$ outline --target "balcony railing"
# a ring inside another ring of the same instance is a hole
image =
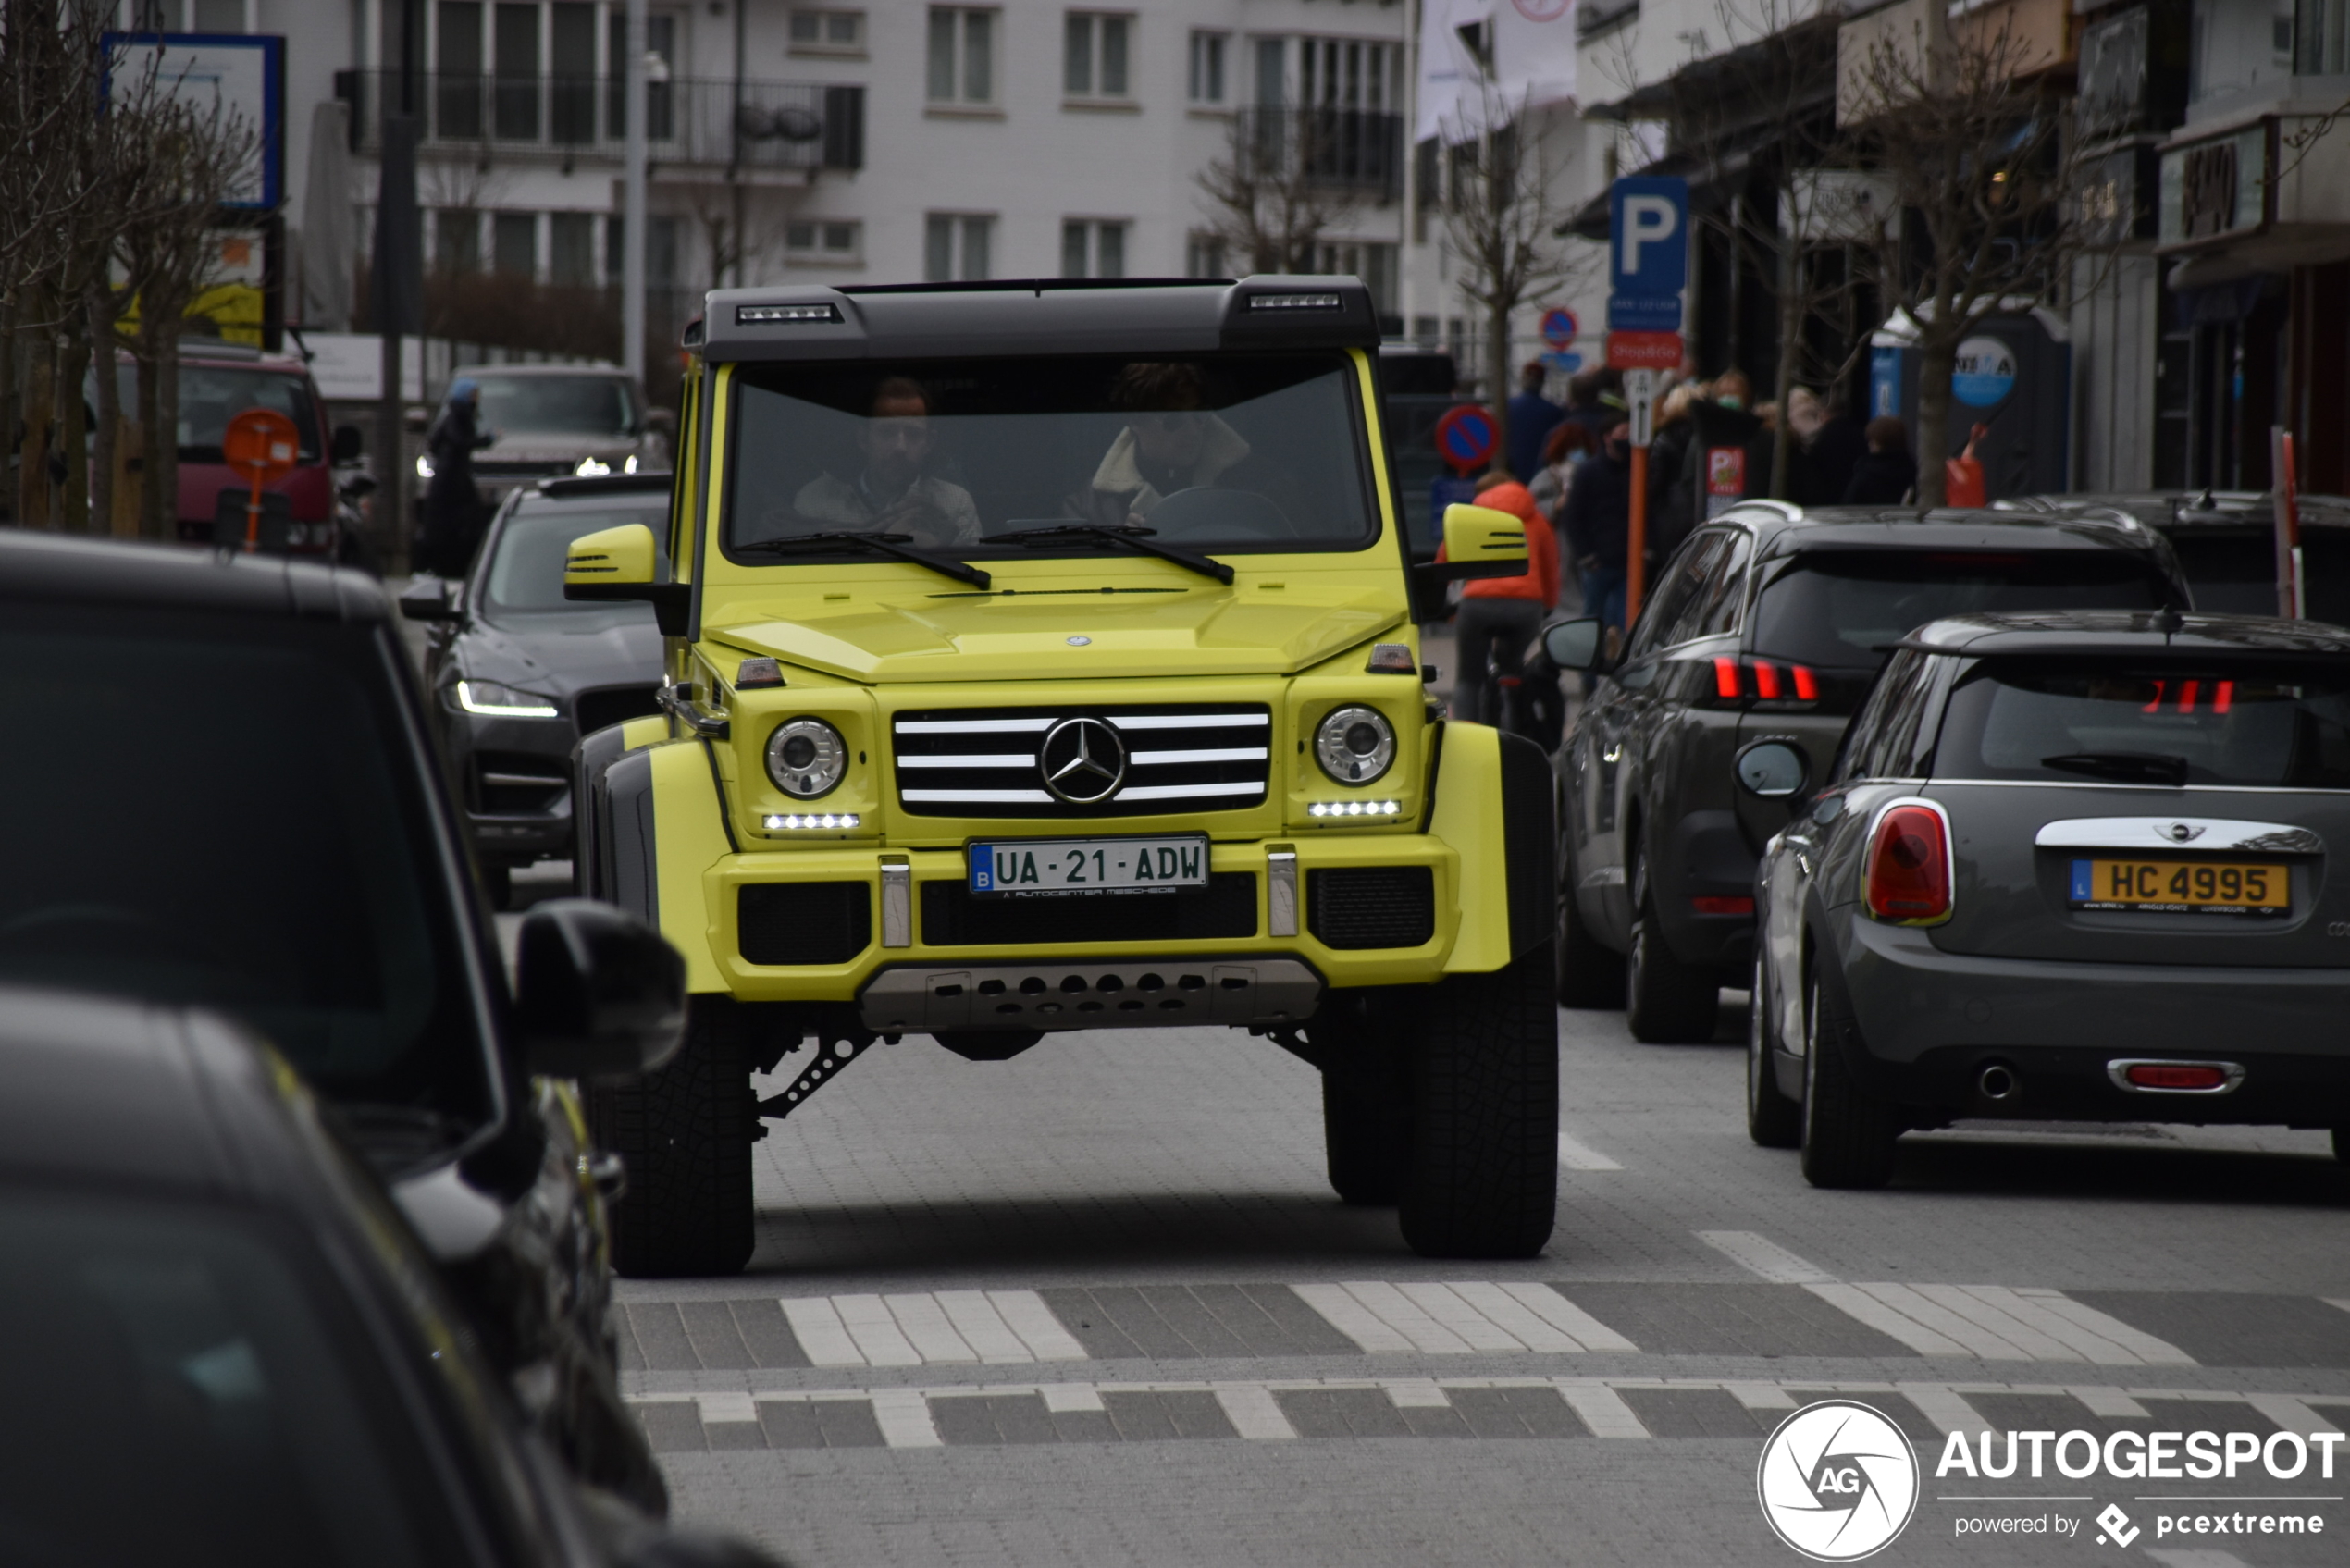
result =
[[[863,86],[675,78],[647,83],[647,133],[650,156],[655,162],[772,169],[858,169],[863,162],[864,92]],[[619,155],[625,137],[625,85],[618,78],[425,74],[416,75],[414,105],[424,146],[494,152],[502,150]],[[370,154],[379,150],[382,116],[398,111],[401,80],[397,72],[347,71],[337,74],[337,95],[352,105],[352,151]]]
[[[1237,147],[1256,175],[1267,178],[1298,177],[1313,186],[1349,191],[1381,204],[1396,200],[1402,191],[1404,150],[1403,116],[1385,112],[1324,106],[1303,108],[1250,108],[1240,111]]]

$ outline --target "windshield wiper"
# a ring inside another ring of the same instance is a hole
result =
[[[1109,543],[1121,544],[1229,585],[1235,579],[1233,568],[1203,556],[1152,541],[1153,529],[1128,525],[1070,524],[1020,529],[989,537],[988,543],[1018,541],[1032,544],[1079,538],[1092,538]]]
[[[842,530],[812,533],[735,545],[736,553],[786,554],[844,547],[867,549],[918,564],[985,590],[993,585],[990,574],[951,558],[906,546],[912,536],[900,533],[872,533]]]
[[[2048,756],[2039,759],[2044,767],[2121,782],[2158,784],[2178,788],[2186,783],[2190,767],[2185,758],[2172,754],[2130,751],[2097,751]]]

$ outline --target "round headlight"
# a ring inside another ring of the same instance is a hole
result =
[[[1369,784],[1382,776],[1390,768],[1395,757],[1395,734],[1388,720],[1377,710],[1358,705],[1336,709],[1320,722],[1315,735],[1315,753],[1321,769],[1337,783],[1353,785]]]
[[[844,738],[829,724],[814,718],[797,718],[779,725],[770,737],[765,753],[767,771],[778,787],[796,799],[813,799],[835,789],[844,775],[847,755]]]

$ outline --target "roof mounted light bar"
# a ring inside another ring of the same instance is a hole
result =
[[[737,325],[756,325],[839,323],[842,317],[837,306],[829,302],[787,304],[741,304],[736,307],[736,321]]]
[[[1295,293],[1253,293],[1247,296],[1247,307],[1250,311],[1295,310],[1340,310],[1342,306],[1342,296],[1335,292],[1299,292]]]

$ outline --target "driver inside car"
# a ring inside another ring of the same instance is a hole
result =
[[[810,526],[905,535],[915,546],[947,547],[975,542],[980,537],[979,515],[969,490],[926,471],[933,446],[930,397],[921,383],[906,377],[889,377],[876,386],[869,414],[858,432],[864,464],[853,482],[826,470],[800,488],[790,514],[766,520],[771,535],[807,532]]]
[[[1109,525],[1144,525],[1163,499],[1183,490],[1211,486],[1251,455],[1250,443],[1208,408],[1206,377],[1197,364],[1144,362],[1125,365],[1110,389],[1109,406],[1127,414],[1125,428],[1116,437],[1094,475],[1083,512],[1090,521]]]

